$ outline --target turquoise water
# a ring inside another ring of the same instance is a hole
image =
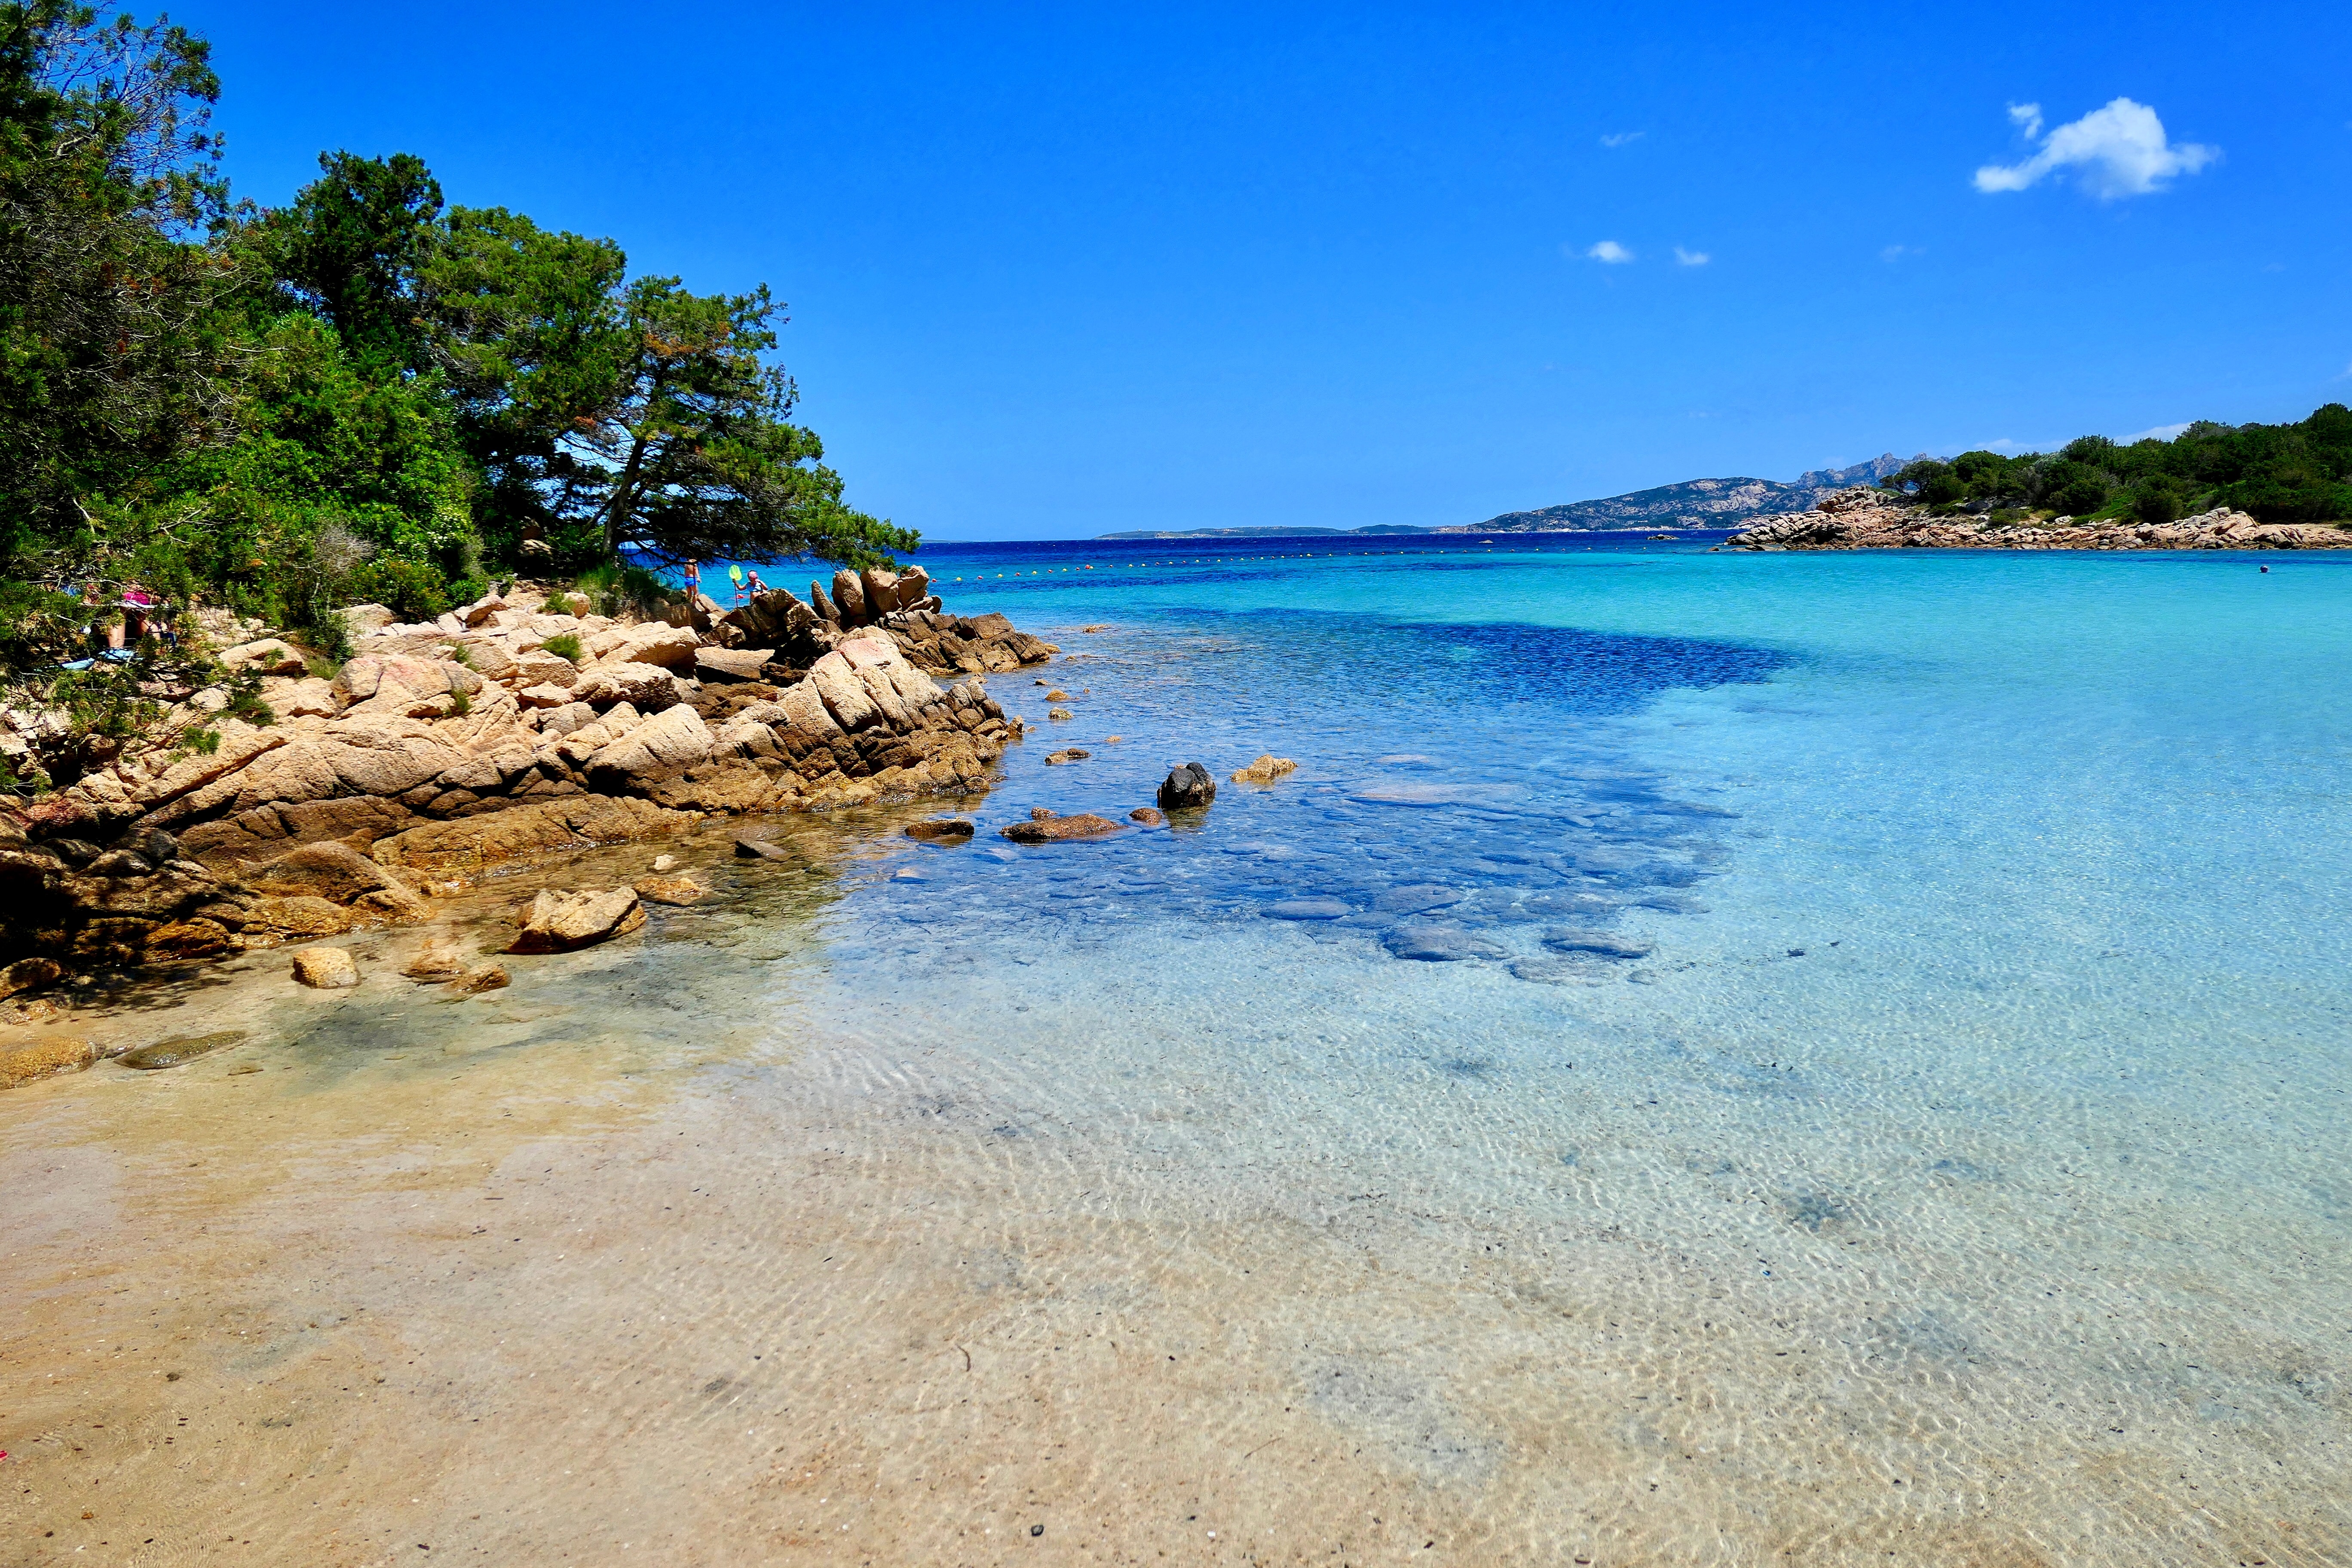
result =
[[[1608,1530],[1649,1550],[1760,1561],[1781,1533],[1868,1527],[1942,1561],[2346,1561],[2352,1179],[2346,1159],[2352,725],[2352,565],[2326,557],[1892,553],[1760,556],[1636,544],[1372,552],[1217,543],[944,548],[923,556],[951,608],[999,608],[1066,649],[1049,671],[1076,718],[1054,722],[1028,670],[992,689],[1039,723],[963,848],[877,841],[870,882],[830,913],[826,1011],[876,1065],[953,1041],[906,1095],[908,1133],[940,1160],[1010,1161],[1077,1212],[1144,1218],[1175,1235],[1243,1219],[1362,1247],[1418,1289],[1266,1302],[1264,1329],[1330,1412],[1431,1484],[1476,1484],[1495,1542],[1538,1556]],[[1034,805],[1122,816],[1179,760],[1224,773],[1269,750],[1300,767],[1270,789],[1226,783],[1204,821],[1101,844],[1016,849],[991,834]],[[1629,1497],[1601,1507],[1529,1453],[1527,1424],[1557,1420],[1714,1470],[1676,1511]]]

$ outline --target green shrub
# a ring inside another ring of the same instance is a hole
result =
[[[678,592],[652,572],[640,566],[614,562],[602,564],[581,574],[574,584],[576,595],[585,598],[593,613],[614,617],[631,612],[646,616],[658,616]]]
[[[579,638],[573,634],[564,633],[549,639],[542,645],[543,650],[575,663],[583,662],[583,651]]]
[[[344,590],[354,601],[381,603],[408,622],[429,621],[446,612],[451,605],[445,578],[435,567],[394,557],[377,557],[358,567],[348,577]]]
[[[2143,480],[2135,491],[2132,501],[2132,513],[2141,523],[2159,526],[2177,521],[2185,510],[2185,497],[2179,485],[2168,476],[2156,475]]]

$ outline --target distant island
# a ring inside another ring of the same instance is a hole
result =
[[[1477,524],[1376,525],[1349,530],[1316,527],[1243,527],[1112,532],[1096,537],[1108,541],[1168,540],[1194,538],[1312,537],[1551,531],[1635,531],[1660,528],[1729,530],[1758,517],[1805,510],[1821,500],[1852,485],[1878,483],[1927,458],[1924,454],[1907,462],[1890,454],[1846,468],[1809,471],[1790,483],[1742,477],[1696,479],[1616,496],[1503,514]]]

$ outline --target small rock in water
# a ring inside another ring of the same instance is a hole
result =
[[[665,853],[656,857],[651,867],[652,871],[656,874],[667,873],[678,864],[676,856]]]
[[[1106,837],[1124,830],[1121,825],[1091,812],[1065,816],[1051,816],[1013,825],[1001,830],[1003,837],[1014,842],[1030,844]]]
[[[353,957],[347,950],[332,948],[310,948],[297,951],[292,957],[292,975],[300,984],[315,988],[345,988],[358,985],[360,978]]]
[[[1121,743],[1123,737],[1118,734],[1112,734],[1106,737],[1103,744],[1117,744]]]
[[[400,972],[406,977],[423,983],[438,983],[455,979],[465,972],[466,962],[463,953],[452,943],[445,940],[436,940],[428,942],[425,948]]]
[[[1461,889],[1444,885],[1423,884],[1391,889],[1377,896],[1373,901],[1376,910],[1394,913],[1413,913],[1449,906],[1462,901],[1465,895]]]
[[[450,988],[456,994],[470,995],[508,986],[510,983],[509,972],[502,966],[491,964],[467,974],[455,982]]]
[[[80,1038],[54,1037],[0,1051],[0,1089],[13,1088],[48,1076],[86,1068],[100,1058],[94,1044]]]
[[[1048,680],[1040,677],[1034,680],[1034,684],[1040,687],[1049,687],[1052,683]]]
[[[1278,778],[1296,771],[1297,766],[1295,761],[1264,753],[1248,765],[1233,773],[1231,782],[1269,784]]]
[[[635,884],[635,890],[640,899],[652,902],[673,906],[686,906],[698,902],[708,892],[704,887],[690,878],[680,876],[646,878]]]
[[[1197,761],[1174,767],[1159,789],[1157,804],[1162,810],[1194,809],[1207,807],[1215,798],[1216,787],[1207,770]]]
[[[735,842],[735,855],[741,858],[761,858],[776,860],[789,860],[793,858],[790,852],[770,841],[747,837],[738,837]]]
[[[975,831],[975,825],[969,819],[950,817],[929,819],[908,825],[904,831],[906,837],[929,840],[970,838]]]
[[[645,910],[634,889],[592,889],[565,894],[542,889],[520,915],[520,930],[509,952],[529,954],[567,951],[600,942],[637,930],[646,921]]]
[[[1057,707],[1050,710],[1048,715],[1049,720],[1058,721],[1066,721],[1074,719],[1074,714],[1068,710]]]
[[[1590,954],[1605,959],[1632,960],[1648,956],[1654,950],[1653,944],[1599,931],[1572,931],[1551,933],[1544,938],[1544,945],[1556,952]]]
[[[1054,817],[1058,814],[1050,808],[1039,806],[1031,808],[1030,816],[1033,821],[1045,821]]]
[[[1047,691],[1046,700],[1050,702],[1055,702],[1071,700],[1070,694],[1065,690],[1057,688]]]
[[[172,1068],[246,1038],[246,1031],[227,1030],[200,1036],[180,1037],[151,1044],[126,1053],[119,1060],[126,1067],[141,1070],[155,1070]]]
[[[1049,754],[1045,760],[1047,765],[1062,765],[1090,758],[1090,752],[1079,748],[1066,748]]]
[[[1150,806],[1134,808],[1129,815],[1130,820],[1147,826],[1158,826],[1164,825],[1166,818],[1160,811]]]
[[[1349,907],[1339,900],[1325,897],[1311,897],[1281,900],[1266,906],[1265,912],[1273,918],[1289,921],[1319,921],[1338,919],[1349,913]]]

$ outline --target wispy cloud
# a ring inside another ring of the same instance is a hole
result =
[[[2168,442],[2183,433],[2189,426],[2190,422],[2184,421],[2176,423],[2158,426],[2118,438],[2120,442],[2126,445],[2146,439],[2152,439]]]
[[[1907,257],[1924,254],[1922,249],[1899,244],[1884,247],[1879,253],[1880,260],[1891,264]]]
[[[1704,252],[1688,250],[1680,246],[1675,246],[1673,250],[1676,262],[1684,267],[1705,267],[1711,259],[1710,254]]]
[[[1622,264],[1633,262],[1634,254],[1614,239],[1604,239],[1590,247],[1583,254],[1586,258],[1607,264]]]
[[[1613,149],[1628,145],[1643,138],[1647,132],[1639,131],[1605,134],[1600,138],[1600,144],[1606,148]]]
[[[1979,193],[1993,194],[2025,190],[2056,171],[2074,168],[2084,189],[2098,199],[2110,200],[2163,191],[2174,176],[2197,172],[2220,158],[2220,149],[2195,143],[2171,143],[2154,109],[2120,96],[2101,108],[2042,135],[2042,119],[2039,104],[2010,105],[2008,113],[2028,142],[2042,141],[2040,150],[2015,165],[1988,164],[1976,171],[1973,183]]]

